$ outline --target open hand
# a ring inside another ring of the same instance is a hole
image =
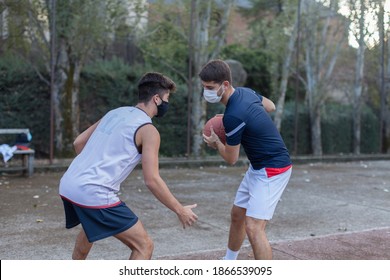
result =
[[[194,205],[188,205],[183,207],[183,210],[179,213],[178,214],[179,219],[181,222],[183,226],[183,228],[186,228],[186,226],[191,226],[197,221],[198,217],[192,210],[193,208],[197,207],[197,204],[192,204]]]

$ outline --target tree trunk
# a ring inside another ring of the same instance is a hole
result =
[[[318,75],[315,65],[317,64],[316,50],[318,46],[316,42],[317,40],[316,36],[312,36],[316,33],[309,29],[307,33],[305,55],[306,83],[306,98],[309,110],[311,138],[311,147],[313,155],[318,156],[322,156],[321,126],[321,108],[318,102],[319,98],[319,94]]]
[[[390,152],[390,113],[388,108],[386,111],[384,126],[385,126],[385,137],[384,142],[385,152],[389,154]],[[385,103],[388,104],[388,103],[389,102]]]
[[[332,80],[332,75],[342,44],[345,40],[345,36],[338,36],[340,31],[339,28],[345,28],[345,22],[340,22],[334,21],[338,5],[338,0],[330,1],[330,7],[326,14],[322,11],[318,11],[318,5],[313,1],[302,1],[302,6],[305,16],[304,36],[306,81],[304,83],[307,93],[306,97],[310,113],[311,137],[312,150],[314,155],[319,156],[323,154],[321,135],[321,110],[325,101],[327,93],[331,88]]]
[[[384,4],[381,0],[380,4],[378,19],[379,38],[380,46],[380,116],[379,123],[380,151],[381,153],[385,153],[387,148],[386,145],[386,128],[385,124],[386,112],[386,90],[385,67],[385,44],[386,40],[385,36],[384,15]]]
[[[54,101],[53,107],[54,113],[54,125],[55,125],[54,129],[55,135],[54,134],[55,149],[58,151],[62,151],[64,146],[63,143],[63,132],[62,128],[64,119],[63,120],[62,93],[63,89],[66,82],[67,76],[65,72],[68,62],[68,56],[66,50],[66,43],[64,39],[60,38],[59,37],[57,45],[57,58],[54,76],[55,76],[54,81],[53,99]]]
[[[311,116],[311,123],[310,121],[311,129],[311,136],[312,134],[311,140],[313,155],[318,156],[322,156],[323,152],[322,149],[321,128],[321,107],[319,106],[315,106],[310,114]]]
[[[230,11],[234,1],[232,0],[225,0],[223,10],[219,24],[216,28],[216,34],[213,38],[216,44],[214,49],[211,53],[208,48],[210,43],[210,38],[209,31],[211,27],[210,18],[211,20],[212,5],[212,1],[196,1],[196,9],[194,22],[196,22],[194,38],[193,55],[194,73],[195,77],[192,81],[192,91],[193,89],[191,118],[192,128],[192,156],[196,157],[200,157],[204,146],[203,142],[202,131],[205,123],[207,104],[202,95],[202,87],[198,75],[203,65],[207,63],[209,59],[216,57],[219,53],[225,39],[225,31],[227,27],[227,20],[230,14]]]
[[[79,115],[80,117],[79,98],[80,80],[82,65],[81,67],[81,63],[76,62],[74,65],[73,79],[72,94],[71,111],[72,133],[71,138],[73,143],[73,140],[79,133],[80,122]],[[71,148],[73,149],[73,144]]]
[[[353,136],[353,150],[354,154],[360,154],[361,132],[361,99],[363,86],[364,64],[365,48],[364,33],[365,5],[364,0],[360,0],[361,7],[359,21],[359,35],[358,42],[359,46],[357,50],[357,56],[355,74],[354,97]]]
[[[210,56],[212,58],[218,57],[219,54],[221,49],[225,44],[227,29],[229,23],[229,19],[232,7],[235,0],[225,0],[221,1],[219,9],[222,11],[220,17],[218,24],[214,33],[213,40],[215,42],[215,46]],[[216,1],[214,1],[218,4],[220,2]]]
[[[192,147],[192,156],[199,157],[201,153],[203,141],[202,130],[205,122],[206,112],[206,104],[202,96],[202,91],[201,84],[197,75],[204,64],[207,63],[208,57],[207,47],[209,42],[209,32],[211,12],[211,1],[197,1],[196,6],[195,21],[197,24],[195,27],[193,55],[194,69],[195,76],[192,82],[193,95],[192,98],[192,115],[191,119],[193,136]]]
[[[385,90],[385,98],[384,96],[385,102],[385,120],[384,127],[385,133],[384,131],[385,137],[385,144],[384,142],[386,152],[390,154],[390,111],[388,106],[389,102],[389,94],[388,94],[390,90],[390,41],[388,38],[387,43],[387,54],[388,52],[387,61],[386,79]]]
[[[75,138],[79,133],[79,85],[81,69],[81,64],[77,61],[70,61],[68,67],[66,84],[64,90],[63,113],[64,117],[63,132],[63,154],[65,155],[73,151],[73,142]]]
[[[275,115],[274,120],[274,122],[279,132],[281,129],[282,117],[283,115],[285,100],[288,81],[289,75],[289,69],[291,64],[292,56],[294,52],[294,47],[297,35],[298,28],[296,27],[298,26],[297,21],[294,26],[294,29],[290,37],[290,38],[287,49],[282,71],[282,77],[280,85],[280,95],[277,102]]]

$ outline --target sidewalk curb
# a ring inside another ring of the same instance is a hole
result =
[[[291,158],[293,164],[297,164],[316,163],[325,162],[329,163],[336,162],[370,161],[373,160],[390,160],[390,154],[373,154],[351,155],[342,155],[335,155],[313,156],[309,155],[293,156]],[[207,166],[220,166],[218,165],[227,166],[226,162],[219,156],[211,156],[197,159],[189,158],[160,158],[159,164],[160,168],[187,168]],[[72,160],[73,159],[61,159],[54,162],[56,163],[51,164],[46,160],[37,160],[34,168],[36,172],[46,172],[50,171],[57,172],[65,171],[68,167]],[[246,157],[240,157],[235,166],[246,166],[250,163]],[[136,168],[142,168],[139,164]]]

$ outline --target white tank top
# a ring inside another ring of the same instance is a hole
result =
[[[138,129],[146,124],[152,123],[150,117],[143,111],[135,107],[120,107],[109,112],[104,116],[91,136],[82,151],[73,161],[61,179],[60,183],[59,192],[62,197],[81,206],[96,208],[103,208],[112,206],[120,202],[120,200],[117,195],[120,189],[120,184],[125,180],[141,159],[141,155],[136,146],[135,139],[135,135]]]

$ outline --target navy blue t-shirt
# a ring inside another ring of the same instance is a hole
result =
[[[242,145],[248,158],[254,169],[258,170],[265,167],[274,168],[282,168],[291,165],[291,161],[288,151],[280,134],[268,113],[262,105],[262,96],[248,88],[238,87],[229,99],[224,113],[223,122],[225,128],[227,144],[233,146],[240,144]]]

